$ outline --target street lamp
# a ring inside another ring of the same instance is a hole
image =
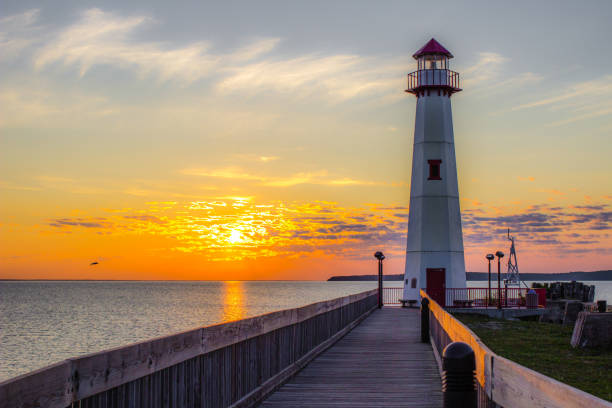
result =
[[[486,258],[488,261],[488,297],[487,308],[491,303],[491,262],[496,257],[492,254],[488,254],[487,253]]]
[[[498,257],[498,309],[501,309],[501,258],[503,258],[505,254],[501,251],[497,251],[494,255]]]
[[[380,251],[377,251],[374,255],[375,258],[378,259],[378,308],[382,308],[383,304],[382,289],[383,291],[383,267],[382,263],[385,258],[384,254]]]

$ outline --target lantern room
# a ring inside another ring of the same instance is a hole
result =
[[[437,55],[424,55],[418,58],[417,57],[418,65],[418,70],[429,69],[448,69],[448,57],[441,55]]]
[[[406,92],[412,93],[417,96],[430,95],[432,90],[437,92],[437,94],[449,96],[453,93],[460,91],[459,84],[459,73],[449,70],[449,59],[454,57],[451,53],[433,38],[412,56],[417,60],[417,71],[408,74],[408,85]]]

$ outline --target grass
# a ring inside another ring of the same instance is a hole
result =
[[[556,324],[527,321],[513,321],[493,319],[485,316],[469,314],[455,314],[454,316],[468,326],[491,350],[500,355],[545,375],[606,400],[612,402],[612,350],[602,349],[583,349],[573,348],[570,343],[573,328]]]

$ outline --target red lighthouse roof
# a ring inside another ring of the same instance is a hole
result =
[[[413,53],[413,58],[417,59],[419,57],[425,55],[440,54],[445,55],[449,58],[453,58],[453,56],[449,51],[433,38],[428,42],[420,49],[414,54]]]

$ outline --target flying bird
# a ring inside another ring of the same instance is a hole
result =
[[[90,266],[96,265],[99,263],[96,261],[93,262],[92,263],[91,261]]]

